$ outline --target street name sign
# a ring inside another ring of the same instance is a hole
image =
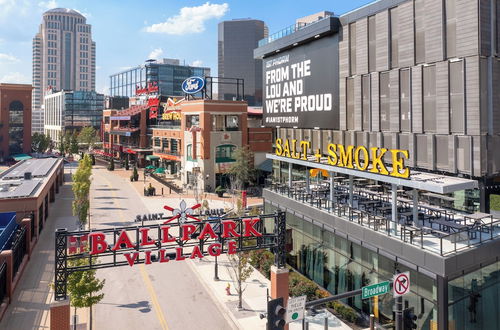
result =
[[[362,299],[365,299],[384,294],[388,293],[390,289],[390,283],[387,281],[379,283],[368,286],[363,287],[362,290]]]
[[[286,323],[289,323],[295,321],[300,320],[304,318],[305,305],[307,296],[302,296],[296,297],[288,299],[288,304],[286,310],[287,311],[286,318]]]
[[[394,297],[397,297],[405,295],[410,292],[410,273],[408,272],[403,272],[405,273],[401,273],[394,275],[393,280]]]

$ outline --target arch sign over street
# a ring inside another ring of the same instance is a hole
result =
[[[55,300],[62,300],[66,298],[66,281],[69,274],[76,271],[122,266],[133,266],[139,264],[163,263],[188,259],[202,258],[206,256],[218,256],[225,253],[232,254],[242,251],[247,251],[273,247],[275,255],[275,262],[280,268],[285,266],[285,243],[286,221],[284,212],[278,211],[274,214],[233,218],[210,217],[201,212],[196,214],[199,204],[188,207],[182,200],[179,208],[164,207],[164,209],[171,212],[173,216],[158,218],[161,223],[142,225],[136,224],[125,227],[104,229],[96,231],[68,231],[64,229],[56,230]],[[68,260],[88,258],[89,264],[85,266],[69,267]],[[97,262],[94,257],[100,257]]]

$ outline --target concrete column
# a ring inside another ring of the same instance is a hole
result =
[[[26,251],[28,256],[28,260],[30,259],[32,250],[31,249],[31,245],[32,239],[31,241],[32,236],[31,229],[31,219],[29,218],[24,218],[21,222],[21,226],[24,226],[26,229]]]
[[[349,206],[352,207],[353,207],[353,176],[351,175],[349,175]]]
[[[392,190],[392,218],[393,234],[396,235],[397,235],[397,224],[398,220],[397,209],[397,186],[396,184],[392,184],[391,186]]]
[[[67,299],[60,301],[55,301],[51,303],[50,308],[50,330],[66,330],[70,329],[70,301],[69,296]]]
[[[289,188],[292,188],[292,163],[289,163],[289,167],[288,180],[288,184]]]
[[[1,252],[0,253],[0,261],[5,261],[6,263],[6,279],[7,283],[6,290],[6,294],[9,299],[9,303],[10,302],[12,298],[13,288],[13,257],[12,250],[5,250]]]
[[[271,281],[271,298],[274,299],[281,297],[284,299],[285,306],[287,305],[287,301],[289,296],[289,285],[288,287],[289,279],[289,272],[287,268],[279,268],[274,265],[270,269]]]
[[[309,193],[310,193],[310,173],[308,168],[306,166],[306,192]]]
[[[418,215],[418,191],[417,189],[413,189],[413,222],[415,226],[419,226]]]

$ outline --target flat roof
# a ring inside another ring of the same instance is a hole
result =
[[[0,174],[0,199],[13,198],[22,198],[36,196],[39,189],[49,177],[54,170],[63,160],[59,158],[35,158],[33,159],[25,160],[18,163],[6,170]],[[31,173],[31,179],[24,180],[25,173]]]
[[[329,165],[326,157],[322,157],[320,162],[315,161],[315,156],[310,156],[307,161],[299,159],[293,159],[272,154],[266,154],[266,158],[314,168],[323,169],[329,171],[382,182],[415,189],[429,191],[441,194],[451,193],[457,191],[468,189],[473,189],[478,187],[478,182],[474,180],[444,175],[413,170],[410,170],[410,177],[407,179],[372,173],[368,171],[364,171]]]

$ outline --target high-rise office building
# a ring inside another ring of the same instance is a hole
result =
[[[33,84],[34,88],[32,102],[32,132],[43,132],[44,124],[44,114],[43,105],[44,95],[47,90],[63,90],[88,91],[95,90],[95,44],[91,36],[91,26],[86,23],[86,18],[75,10],[62,8],[55,8],[44,13],[39,30],[33,40]]]
[[[254,59],[253,52],[256,47],[257,49],[259,40],[267,37],[267,27],[263,21],[250,19],[237,19],[219,23],[218,28],[218,76],[226,78],[240,78],[244,79],[244,98],[250,106],[258,106],[262,105],[262,60],[258,59]],[[223,84],[219,84],[218,94],[220,99],[229,100],[233,100],[238,93],[235,89],[237,85]]]

